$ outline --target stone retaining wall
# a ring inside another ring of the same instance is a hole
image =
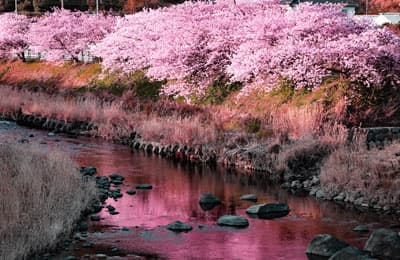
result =
[[[383,147],[393,142],[393,141],[400,140],[400,127],[375,127],[373,128],[366,128],[362,130],[366,132],[367,136],[366,139],[367,137],[366,143],[367,141],[368,148]]]
[[[190,147],[180,144],[173,144],[165,145],[155,142],[149,142],[142,140],[140,135],[135,132],[128,137],[121,137],[113,140],[116,142],[127,145],[129,145],[132,150],[141,150],[149,154],[153,154],[172,159],[183,161],[187,161],[199,163],[216,163],[217,159],[217,155],[215,151],[204,148],[200,145],[196,147]],[[16,113],[12,115],[0,115],[0,120],[5,120],[14,121],[20,125],[39,129],[43,129],[54,132],[63,133],[76,136],[96,136],[98,127],[89,121],[67,121],[55,119],[51,119],[37,115],[31,115],[20,113]]]

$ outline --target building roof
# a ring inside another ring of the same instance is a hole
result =
[[[356,7],[360,5],[356,2],[352,0],[292,0],[290,1],[289,1],[291,5],[294,5],[299,3],[300,2],[311,2],[315,4],[322,3],[328,3],[341,4],[345,4],[348,6],[352,6]],[[282,2],[287,2],[286,0],[282,0]]]
[[[400,22],[400,13],[381,13],[380,15],[373,19],[377,25],[382,25],[387,23],[390,24],[396,24]]]

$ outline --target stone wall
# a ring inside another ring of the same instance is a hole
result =
[[[367,128],[363,129],[367,135],[367,140],[366,140],[368,147],[368,148],[383,147],[393,142],[393,141],[400,140],[400,127],[375,127],[373,128]]]

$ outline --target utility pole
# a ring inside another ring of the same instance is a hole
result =
[[[368,0],[366,0],[366,15],[368,15]]]
[[[100,14],[99,13],[99,0],[96,0],[96,15]]]
[[[64,9],[64,0],[61,0],[61,9]]]
[[[15,12],[17,15],[18,11],[18,4],[17,0],[15,0]]]

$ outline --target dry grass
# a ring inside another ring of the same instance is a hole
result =
[[[193,146],[212,143],[216,140],[218,136],[217,130],[212,124],[205,125],[199,116],[193,116],[188,118],[184,118],[176,116],[165,117],[167,118],[153,117],[142,122],[138,129],[144,140],[151,140],[159,142],[162,144],[171,144],[176,142],[182,144]]]
[[[400,144],[394,144],[386,147],[382,150],[375,149],[367,150],[364,140],[363,144],[357,144],[350,146],[342,146],[333,152],[321,169],[321,184],[330,194],[337,194],[341,192],[349,193],[359,190],[364,198],[373,204],[377,204],[383,206],[389,204],[398,206],[400,203],[400,157],[396,154],[400,153]]]
[[[287,106],[283,105],[277,109],[272,113],[272,128],[276,131],[278,135],[284,134],[288,134],[290,138],[297,139],[318,133],[321,129],[320,128],[323,124],[323,120],[324,112],[321,106],[317,105],[312,105],[300,107]]]
[[[14,85],[32,87],[39,87],[68,88],[75,88],[85,86],[93,79],[97,78],[101,72],[101,64],[78,64],[68,63],[61,65],[56,65],[44,62],[37,62],[25,63],[21,61],[0,61],[0,79],[1,83],[9,85]]]
[[[60,237],[70,233],[74,222],[80,217],[81,213],[96,193],[94,183],[83,182],[75,164],[65,156],[53,152],[46,155],[35,147],[23,145],[0,144],[0,190],[1,194],[0,199],[0,259],[24,259],[33,253],[53,247]]]
[[[139,132],[146,141],[152,141],[161,142],[165,144],[179,143],[188,145],[205,144],[215,142],[218,137],[218,126],[215,125],[208,114],[195,108],[193,112],[184,105],[180,106],[173,106],[166,102],[159,106],[155,106],[154,104],[145,106],[137,101],[133,101],[129,103],[130,108],[126,109],[127,102],[122,99],[116,99],[112,101],[103,101],[99,98],[93,95],[85,94],[80,97],[65,97],[61,95],[52,95],[45,93],[17,90],[8,86],[0,86],[0,113],[11,114],[21,110],[24,114],[34,114],[66,121],[85,120],[91,121],[98,126],[97,135],[110,139],[127,136],[134,131]]]

